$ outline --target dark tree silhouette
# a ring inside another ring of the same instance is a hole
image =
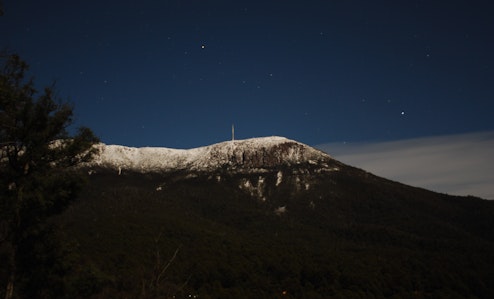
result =
[[[88,128],[80,128],[76,134],[70,135],[67,128],[72,124],[73,107],[55,98],[54,87],[46,87],[42,93],[37,93],[32,79],[26,79],[25,76],[28,66],[18,55],[2,54],[0,58],[4,64],[0,74],[0,249],[3,266],[4,294],[5,299],[23,296],[16,285],[22,283],[29,286],[30,275],[26,272],[26,261],[30,260],[28,256],[34,254],[33,248],[43,236],[44,226],[48,217],[62,212],[78,191],[81,179],[73,170],[76,165],[90,160],[95,151],[92,145],[98,140]]]

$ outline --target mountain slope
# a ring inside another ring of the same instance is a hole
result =
[[[180,170],[203,171],[213,171],[221,167],[252,169],[277,167],[281,165],[295,165],[303,162],[322,163],[331,159],[328,155],[320,151],[298,142],[281,137],[265,137],[242,140],[229,141],[203,147],[186,150],[163,148],[133,148],[115,145],[107,145],[101,144],[97,146],[101,153],[92,164],[99,166],[124,169],[141,172],[163,172]]]
[[[491,202],[474,198],[448,196],[382,179],[364,171],[339,163],[325,154],[297,142],[276,138],[235,141],[235,148],[228,142],[173,155],[153,153],[152,157],[125,155],[154,163],[140,164],[121,158],[115,160],[103,159],[90,166],[89,184],[77,202],[57,220],[70,240],[79,244],[81,263],[92,269],[89,277],[96,294],[93,298],[124,297],[160,298],[175,295],[177,299],[195,295],[204,298],[493,298],[494,292],[491,282],[494,277],[494,206]],[[156,277],[178,248],[176,257],[158,282]]]

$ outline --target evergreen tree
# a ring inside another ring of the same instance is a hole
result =
[[[35,294],[34,290],[25,291],[31,286],[40,284],[32,282],[33,266],[25,262],[30,261],[40,247],[46,246],[47,219],[51,216],[62,212],[74,197],[80,186],[80,177],[73,170],[74,166],[91,159],[95,151],[93,145],[97,140],[89,128],[80,128],[76,134],[69,134],[68,129],[72,122],[73,108],[56,98],[53,87],[47,87],[39,94],[34,87],[33,79],[25,79],[28,66],[18,55],[2,54],[0,58],[4,64],[0,74],[0,263],[0,278],[5,289],[0,291],[6,299],[21,297],[25,294]]]

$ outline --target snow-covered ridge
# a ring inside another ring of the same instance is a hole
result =
[[[235,168],[270,168],[282,165],[292,165],[306,162],[311,164],[322,163],[331,158],[327,154],[301,143],[282,137],[266,137],[222,142],[208,146],[190,149],[174,149],[158,147],[148,147],[136,148],[117,145],[110,145],[100,144],[96,145],[100,152],[90,164],[96,166],[108,167],[123,170],[129,170],[141,172],[162,172],[180,170],[211,171],[225,166]]]

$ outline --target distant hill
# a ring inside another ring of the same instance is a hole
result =
[[[86,274],[74,283],[88,291],[78,296],[96,298],[494,298],[494,202],[471,197],[448,196],[390,181],[338,162],[326,154],[301,143],[280,137],[271,137],[226,142],[191,150],[148,148],[140,149],[100,145],[101,153],[94,163],[80,170],[87,174],[88,183],[78,199],[56,222],[61,226],[67,242],[75,244],[80,264]]]

